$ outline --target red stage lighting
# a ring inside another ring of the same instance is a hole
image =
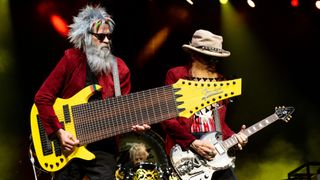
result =
[[[299,0],[291,0],[291,6],[294,7],[298,7],[299,5]]]
[[[68,35],[68,30],[69,32],[68,26],[65,20],[58,15],[53,14],[50,16],[50,20],[53,26],[57,32],[61,35],[65,37]]]

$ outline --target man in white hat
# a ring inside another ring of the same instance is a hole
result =
[[[162,125],[166,135],[165,145],[167,154],[170,155],[170,151],[175,144],[181,145],[182,150],[191,149],[205,159],[210,161],[216,156],[217,152],[211,143],[205,140],[201,140],[200,137],[207,133],[218,131],[222,133],[222,138],[224,139],[235,136],[238,141],[238,149],[241,149],[247,142],[247,137],[241,132],[245,129],[245,125],[243,125],[241,131],[237,134],[232,131],[225,122],[226,112],[226,107],[228,103],[227,99],[204,108],[196,113],[190,118],[186,119],[181,117],[163,121]],[[194,33],[190,44],[186,44],[182,46],[183,50],[189,53],[191,57],[191,61],[187,65],[175,67],[168,71],[166,77],[166,84],[173,84],[180,79],[186,79],[204,82],[209,81],[218,81],[225,80],[223,76],[218,72],[217,63],[226,57],[230,56],[230,52],[222,49],[222,44],[223,40],[222,36],[216,35],[206,30],[199,29]],[[211,179],[218,180],[231,180],[236,179],[236,177],[231,166],[225,169],[214,172]]]

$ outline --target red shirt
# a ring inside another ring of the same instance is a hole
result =
[[[53,108],[53,105],[57,97],[67,99],[71,97],[77,93],[81,90],[86,86],[86,70],[87,62],[86,55],[79,49],[72,48],[65,51],[64,55],[45,81],[40,88],[35,96],[34,101],[37,107],[39,115],[44,127],[47,134],[50,135],[55,132],[62,127],[58,120]],[[117,57],[116,59],[118,65],[119,77],[121,92],[123,94],[128,94],[131,88],[130,79],[130,72],[123,60]],[[100,86],[102,86],[102,91],[101,91],[103,99],[114,96],[114,85],[113,80],[112,73],[107,74],[109,75],[103,74],[98,76],[97,78]]]
[[[191,128],[194,124],[195,116],[188,118],[180,117],[167,120],[162,122],[162,126],[166,134],[165,142],[165,146],[167,154],[169,155],[171,149],[175,144],[179,144],[182,149],[188,149],[189,145],[197,138],[191,134]],[[176,83],[180,79],[185,79],[190,76],[189,71],[189,66],[179,66],[169,70],[167,73],[165,83],[168,85]],[[228,126],[225,122],[226,109],[226,105],[225,101],[221,101],[223,102],[219,102],[220,107],[218,111],[220,119],[221,129],[223,136],[223,140],[233,135],[234,133]],[[220,74],[221,79],[222,77]]]

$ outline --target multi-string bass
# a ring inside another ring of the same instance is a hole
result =
[[[185,80],[182,79],[174,84],[111,98],[88,102],[88,99],[97,91],[101,90],[101,87],[97,85],[91,85],[85,88],[69,99],[57,99],[53,106],[60,123],[63,124],[64,129],[69,132],[80,141],[80,146],[76,148],[71,154],[64,154],[60,147],[58,138],[49,138],[46,134],[37,110],[35,105],[32,106],[30,118],[32,139],[36,155],[40,165],[45,171],[54,172],[60,170],[70,161],[74,158],[80,158],[86,160],[91,160],[95,158],[94,154],[86,149],[86,145],[103,139],[131,131],[132,125],[141,124],[153,124],[175,117],[189,117],[199,110],[209,105],[222,100],[236,96],[241,95],[241,79],[236,79],[227,81],[211,82],[200,82]]]

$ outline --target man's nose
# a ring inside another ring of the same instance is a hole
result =
[[[110,41],[107,36],[105,36],[102,42],[108,44],[109,44]]]

